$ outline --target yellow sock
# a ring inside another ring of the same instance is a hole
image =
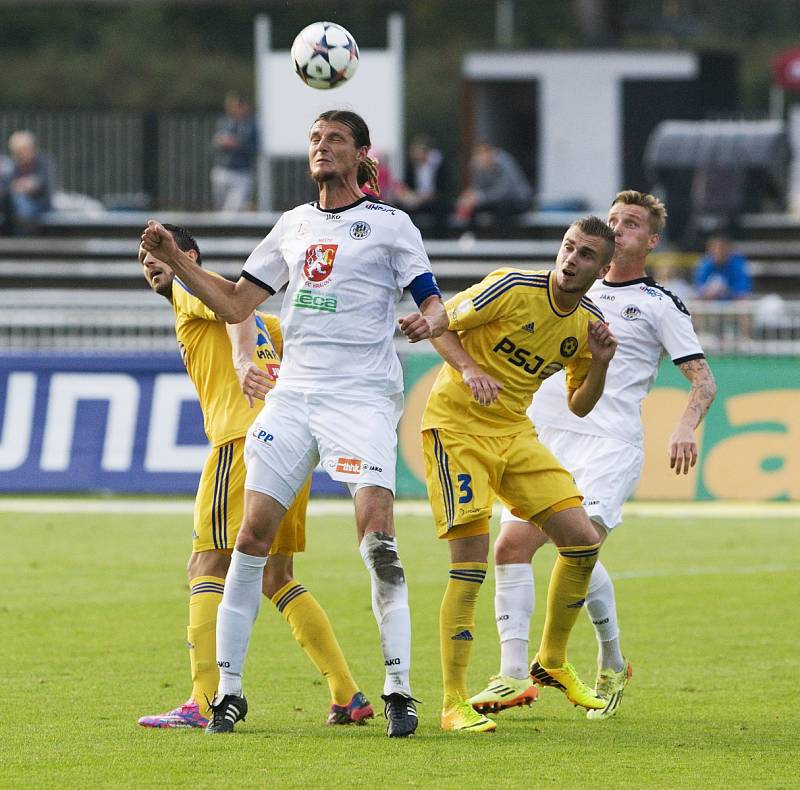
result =
[[[326,613],[312,595],[297,580],[292,580],[275,593],[271,599],[289,624],[296,641],[304,650],[318,671],[325,677],[329,687],[333,704],[346,706],[358,690]]]
[[[546,668],[554,668],[562,666],[566,661],[567,644],[571,631],[584,604],[593,567],[597,560],[600,544],[585,546],[561,547],[552,572],[548,589],[547,610],[538,657],[539,663]]]
[[[217,689],[219,673],[216,661],[216,632],[217,610],[222,598],[224,587],[224,579],[212,576],[200,576],[190,581],[189,625],[187,629],[192,682],[191,698],[197,702],[203,715],[209,716],[208,702],[213,699]]]
[[[443,709],[447,709],[457,701],[467,698],[467,671],[471,653],[473,634],[475,627],[475,610],[481,585],[486,575],[487,563],[471,562],[460,562],[450,564],[448,584],[442,600],[440,611],[440,644],[443,680]]]

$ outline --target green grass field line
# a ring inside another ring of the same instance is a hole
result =
[[[326,728],[327,687],[292,639],[283,618],[265,601],[253,635],[244,684],[252,712],[232,736],[210,738],[197,731],[147,731],[135,725],[138,716],[172,707],[187,698],[189,688],[185,633],[188,587],[183,570],[190,546],[191,516],[130,513],[1,513],[0,525],[6,569],[0,605],[4,699],[0,709],[0,787],[275,788],[402,787],[447,788],[798,788],[797,652],[800,533],[790,519],[771,519],[767,508],[759,519],[630,518],[603,549],[603,560],[616,579],[624,649],[633,661],[634,675],[616,719],[590,723],[557,692],[546,688],[535,706],[501,714],[494,735],[460,736],[438,730],[441,687],[438,653],[438,610],[447,575],[447,546],[435,540],[429,517],[398,517],[399,542],[409,582],[414,634],[412,680],[422,702],[419,734],[406,741],[389,741],[381,717],[363,727]],[[296,559],[296,574],[326,608],[358,683],[378,708],[383,671],[367,576],[357,552],[352,517],[314,515],[309,519],[308,552]],[[493,573],[491,567],[478,606],[470,685],[476,691],[497,668],[498,652],[493,615]],[[595,644],[588,618],[582,616],[573,635],[569,655],[584,678],[594,676]],[[535,561],[537,600],[531,643],[537,643],[553,549],[544,549]]]

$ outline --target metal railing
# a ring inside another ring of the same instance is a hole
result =
[[[0,293],[0,352],[21,353],[63,351],[82,352],[171,351],[175,349],[174,316],[166,300],[153,294],[143,282],[141,291],[97,290],[6,290]],[[689,304],[696,330],[706,353],[713,354],[800,356],[800,300],[785,300],[774,294],[759,299],[737,302],[693,302]],[[282,292],[264,304],[267,312],[280,313]],[[410,345],[401,338],[400,347],[407,352],[430,350],[428,344]],[[417,309],[407,298],[398,307],[398,315]]]

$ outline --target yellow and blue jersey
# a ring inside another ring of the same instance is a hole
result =
[[[172,289],[172,303],[176,316],[176,334],[186,370],[197,391],[204,420],[204,430],[212,446],[217,447],[245,435],[261,407],[260,401],[251,409],[242,391],[232,363],[230,342],[225,323],[176,277]],[[252,359],[259,367],[277,378],[282,348],[282,337],[278,317],[256,311],[257,345]]]
[[[505,268],[494,271],[482,280],[446,302],[450,329],[457,332],[464,348],[479,366],[503,385],[498,401],[488,406],[478,405],[458,371],[444,363],[432,388],[422,421],[422,429],[436,428],[481,436],[500,436],[513,434],[531,425],[526,413],[533,396],[543,381],[562,369],[566,369],[567,390],[577,389],[586,377],[591,363],[591,354],[588,348],[588,323],[603,319],[602,313],[588,297],[583,297],[576,309],[566,312],[558,308],[553,293],[553,273]]]

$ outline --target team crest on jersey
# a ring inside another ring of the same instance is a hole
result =
[[[356,240],[361,240],[367,238],[371,232],[371,227],[366,221],[358,221],[351,224],[349,231],[351,237]]]
[[[621,315],[625,320],[629,321],[633,321],[638,319],[641,315],[641,309],[637,305],[631,304],[623,308]]]
[[[578,348],[578,340],[574,337],[568,337],[563,340],[560,346],[560,354],[564,357],[570,357],[574,355]]]
[[[306,280],[315,283],[321,282],[327,279],[331,274],[338,246],[335,244],[314,244],[307,248],[305,255],[305,262],[303,270]]]

